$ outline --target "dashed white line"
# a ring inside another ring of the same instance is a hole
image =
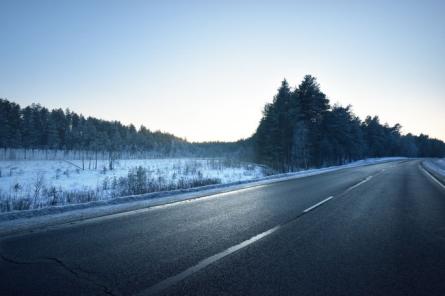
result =
[[[137,295],[151,295],[156,294],[165,289],[181,281],[190,275],[205,268],[211,264],[241,249],[246,247],[259,240],[271,234],[280,228],[283,225],[278,225],[249,239],[242,242],[214,255],[202,260],[195,265],[190,267],[185,270],[158,283],[138,293]],[[307,213],[320,206],[330,200],[334,198],[334,196],[330,196],[325,199],[319,202],[304,210],[302,213],[303,214]],[[368,176],[367,178],[352,186],[348,188],[345,192],[347,192],[369,181],[373,176]]]
[[[345,190],[344,194],[345,193],[346,193],[350,191],[355,188],[356,188],[361,185],[367,182],[371,179],[372,179],[373,176],[371,176],[373,175],[369,176],[365,179],[354,185]]]
[[[328,201],[333,198],[335,197],[333,196],[329,196],[329,197],[323,200],[308,208],[303,211],[303,213],[306,213],[312,210]]]
[[[279,225],[259,234],[251,238],[229,248],[223,251],[205,259],[201,261],[197,264],[189,268],[174,276],[168,278],[158,283],[153,286],[146,289],[136,295],[151,295],[156,294],[165,289],[181,281],[190,275],[200,270],[205,268],[209,265],[241,249],[246,247],[251,244],[271,234],[277,230],[282,226]]]

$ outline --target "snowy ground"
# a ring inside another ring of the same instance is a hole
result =
[[[429,160],[425,161],[424,164],[427,168],[428,169],[434,171],[434,172],[442,177],[443,178],[440,178],[445,180],[445,158],[441,158],[443,159],[439,159]]]
[[[194,187],[201,185],[221,184],[256,179],[264,176],[264,170],[261,166],[222,159],[201,159],[179,158],[177,159],[140,159],[120,160],[115,162],[113,170],[108,170],[108,160],[98,160],[97,169],[88,169],[82,170],[82,162],[74,160],[67,161],[57,160],[40,160],[0,161],[0,211],[24,210],[59,205],[111,199],[117,196]]]
[[[98,170],[90,169],[81,170],[81,160],[61,161],[62,160],[50,161],[41,160],[33,161],[0,161],[0,169],[1,173],[0,182],[0,189],[7,189],[18,183],[25,187],[34,185],[38,176],[42,175],[47,186],[54,186],[59,187],[65,190],[75,190],[84,187],[94,187],[101,184],[107,179],[117,178],[127,176],[130,169],[140,166],[147,169],[153,178],[164,178],[168,180],[177,180],[182,176],[192,176],[201,173],[204,177],[220,179],[221,183],[245,180],[256,178],[263,176],[263,169],[259,166],[232,161],[228,161],[217,159],[194,159],[181,158],[177,159],[138,159],[122,160],[116,161],[114,170],[108,170],[108,160],[98,160]]]

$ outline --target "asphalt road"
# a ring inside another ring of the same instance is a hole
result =
[[[355,168],[261,186],[199,199],[65,225],[49,230],[6,237],[0,240],[0,295],[196,295],[445,295],[445,189],[420,169],[418,159]]]

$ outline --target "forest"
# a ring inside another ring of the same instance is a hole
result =
[[[22,109],[18,104],[5,99],[0,99],[0,148],[5,149],[18,148],[24,151],[24,159],[32,157],[33,150],[47,151],[50,159],[51,155],[49,151],[62,150],[68,155],[73,155],[73,151],[80,157],[95,157],[103,158],[104,155],[111,158],[169,157],[189,156],[210,157],[220,157],[229,156],[239,158],[240,155],[246,155],[247,146],[244,140],[229,143],[221,142],[214,142],[192,143],[168,133],[157,131],[152,131],[142,125],[138,129],[133,125],[124,125],[118,121],[108,121],[90,117],[85,117],[69,110],[56,109],[50,110],[36,103]],[[8,155],[2,159],[8,159]],[[18,157],[16,152],[14,157]]]
[[[33,104],[23,108],[19,105],[6,99],[0,99],[0,148],[7,149],[16,148],[25,150],[24,158],[35,149],[50,151],[79,151],[79,156],[92,158],[105,155],[111,160],[121,157],[123,153],[140,157],[177,157],[181,156],[204,157],[222,157],[235,158],[264,164],[278,171],[287,172],[314,167],[341,164],[364,158],[391,156],[424,157],[443,157],[445,153],[445,143],[422,134],[418,136],[410,134],[403,135],[399,123],[392,126],[381,123],[378,116],[368,116],[363,121],[354,114],[351,106],[330,105],[328,98],[321,90],[316,78],[307,74],[299,86],[291,89],[287,81],[283,80],[272,102],[266,105],[257,129],[251,137],[234,142],[215,142],[193,143],[168,133],[150,130],[144,126],[137,128],[133,125],[125,125],[118,121],[107,121],[91,117],[86,117],[69,110],[56,109],[50,110],[38,104]]]
[[[372,157],[397,156],[416,157],[443,157],[445,153],[445,143],[437,139],[433,139],[423,134],[416,136],[409,133],[405,135],[401,134],[401,124],[391,125],[381,123],[378,116],[367,116],[364,121],[353,114],[351,106],[331,105],[325,94],[321,90],[316,78],[310,75],[306,75],[300,85],[292,90],[287,81],[283,80],[272,103],[265,105],[263,112],[263,116],[253,137],[256,161],[270,166],[280,171],[291,171],[305,168],[341,164],[360,159]]]

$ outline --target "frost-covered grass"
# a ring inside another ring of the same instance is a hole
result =
[[[17,210],[36,209],[59,205],[71,204],[110,199],[120,196],[195,187],[213,184],[222,184],[255,179],[265,176],[265,171],[261,166],[224,159],[204,159],[179,158],[175,159],[133,159],[116,161],[113,170],[108,170],[108,160],[98,160],[97,169],[88,169],[82,170],[82,160],[38,160],[0,161],[0,211],[4,212]]]

